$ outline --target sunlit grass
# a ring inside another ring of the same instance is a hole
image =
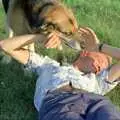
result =
[[[33,103],[33,97],[35,85],[35,81],[36,77],[29,74],[29,75],[24,74],[24,72],[20,64],[19,64],[15,61],[10,61],[7,56],[6,56],[2,53],[0,53],[0,120],[34,120],[36,119],[36,115]],[[120,36],[119,32],[120,28],[120,16],[119,12],[120,8],[120,1],[118,0],[64,0],[67,5],[72,8],[74,12],[80,26],[87,26],[92,28],[97,34],[100,40],[112,45],[119,47],[120,47],[120,39],[119,41]],[[40,51],[43,55],[48,55],[53,58],[58,60],[60,60],[60,58],[62,63],[67,62],[72,62],[72,59],[76,56],[70,51],[65,51],[65,53],[56,51],[57,50],[44,50],[43,47]],[[120,86],[117,87],[111,92],[107,95],[112,101],[115,104],[120,107]],[[5,28],[5,16],[4,12],[2,8],[0,8],[0,39],[2,39],[6,37]]]

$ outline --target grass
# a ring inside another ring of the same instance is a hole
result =
[[[3,13],[3,10],[0,6],[0,39],[4,38],[6,34],[4,27],[5,29],[5,24],[4,20],[5,22],[5,17]]]
[[[3,54],[5,53],[0,53],[0,120],[32,120],[36,119],[36,114],[33,103],[33,99],[35,84],[36,75],[25,74],[20,64],[19,65],[16,61],[10,60],[11,58],[5,55]],[[80,26],[87,26],[93,28],[100,40],[112,45],[119,47],[120,47],[120,39],[119,41],[120,36],[119,32],[120,28],[120,15],[119,17],[120,1],[118,0],[86,0],[88,1],[82,0],[64,0],[66,4],[72,8],[75,14]],[[43,54],[45,55],[49,55],[51,57],[55,59],[61,59],[63,63],[67,61],[71,62],[75,55],[70,51],[65,52],[65,54],[62,54],[64,53],[53,50],[45,50]],[[109,97],[116,106],[120,107],[120,86],[118,85],[115,89],[108,94],[107,97]],[[4,12],[2,8],[0,8],[0,39],[2,39],[6,37],[5,28],[5,16]],[[39,50],[42,52],[43,50],[44,49]]]

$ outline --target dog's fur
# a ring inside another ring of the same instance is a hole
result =
[[[43,33],[45,34],[51,32],[55,30],[60,32],[68,36],[75,32],[78,28],[76,20],[72,12],[57,0],[6,0],[10,2],[8,8],[6,8],[7,16],[7,20],[9,31],[9,37],[13,37],[13,36],[26,34],[35,33]],[[31,49],[33,49],[32,47]]]

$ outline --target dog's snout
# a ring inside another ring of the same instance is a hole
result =
[[[72,34],[71,38],[74,42],[75,41],[76,46],[81,47],[79,48],[84,49],[84,45],[83,40],[82,40],[79,32],[76,32]]]

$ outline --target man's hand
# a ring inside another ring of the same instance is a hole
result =
[[[48,36],[48,39],[46,43],[45,42],[45,47],[48,48],[59,48],[60,44],[61,46],[61,41],[57,34],[59,33],[54,32],[52,33]]]
[[[98,47],[97,47],[99,43],[99,41],[96,35],[92,29],[85,27],[87,28],[80,28],[79,31],[81,39],[80,43],[82,48],[83,48],[87,50],[93,51],[97,51]],[[45,42],[45,47],[48,48],[59,48],[61,44],[61,41],[59,37],[58,38],[58,33],[54,32],[52,33],[48,36],[48,39],[46,43]]]
[[[81,47],[87,50],[93,51],[97,51],[98,48],[97,47],[99,43],[99,40],[96,35],[94,31],[91,29],[87,27],[85,28],[80,28],[79,31],[81,39],[81,43],[80,41],[81,45]]]

